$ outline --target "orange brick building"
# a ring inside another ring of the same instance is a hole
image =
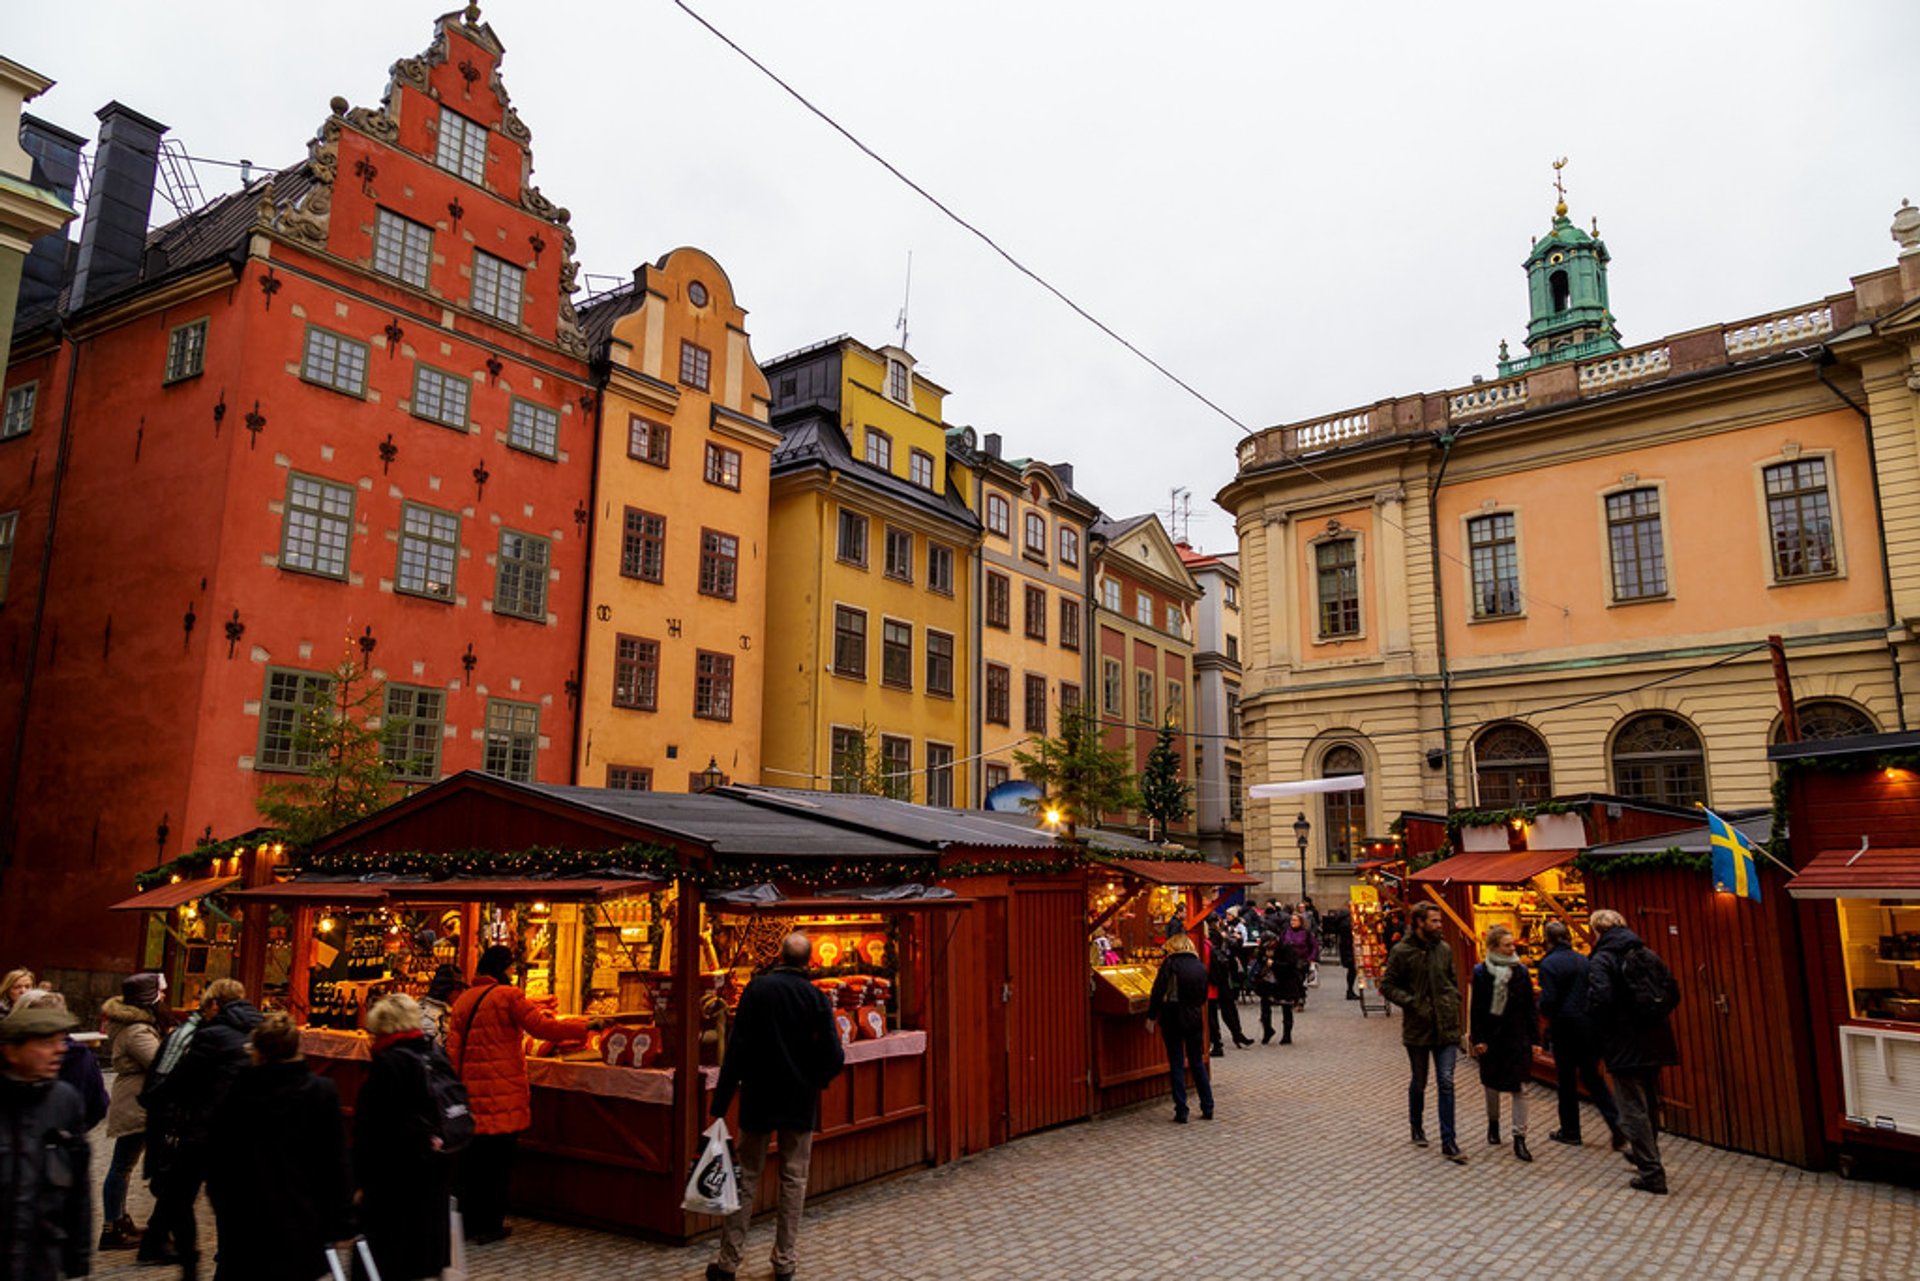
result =
[[[567,215],[530,186],[531,142],[498,77],[503,46],[471,10],[439,18],[426,53],[398,61],[379,107],[334,101],[304,161],[148,234],[158,124],[115,103],[104,110],[90,198],[61,293],[23,295],[6,383],[6,423],[0,439],[0,782],[4,782],[0,924],[10,963],[101,973],[124,967],[132,941],[103,909],[126,894],[134,871],[253,824],[261,783],[300,765],[290,731],[343,655],[364,656],[386,686],[388,714],[405,716],[411,773],[423,780],[469,767],[552,782],[571,778],[594,420],[582,335],[568,300],[575,274]]]

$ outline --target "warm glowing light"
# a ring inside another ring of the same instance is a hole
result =
[[[1906,769],[1898,767],[1889,767],[1884,770],[1884,777],[1890,781],[1907,781],[1913,777],[1912,772]]]
[[[332,916],[328,915],[320,918],[318,925],[321,932],[325,933],[329,933],[334,930],[336,923]]]
[[[1061,810],[1056,807],[1048,807],[1044,812],[1044,821],[1051,826],[1056,826],[1062,821],[1063,815]]]
[[[1525,829],[1526,823],[1524,819],[1516,817],[1511,822],[1512,830],[1519,831]]]
[[[549,906],[546,902],[536,900],[531,905],[531,911],[535,914],[546,914],[549,910]]]
[[[180,874],[176,872],[170,876],[170,883],[177,884],[183,879]]]

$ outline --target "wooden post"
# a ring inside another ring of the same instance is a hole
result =
[[[1473,927],[1459,916],[1432,884],[1423,882],[1421,886],[1428,896],[1443,912],[1478,950],[1478,942]]]
[[[1782,637],[1777,635],[1768,635],[1767,642],[1775,677],[1777,696],[1782,714],[1782,737],[1784,742],[1797,742],[1800,738],[1799,729]]]
[[[310,978],[312,962],[312,937],[316,912],[311,906],[301,905],[293,909],[293,915],[287,1008],[290,1016],[296,1024],[306,1026],[310,1017]]]
[[[702,980],[699,969],[701,900],[699,886],[689,878],[678,882],[670,976],[673,1061],[675,1072],[673,1092],[675,1116],[670,1170],[683,1172],[691,1167],[705,1124],[705,1094],[699,1063]],[[692,1224],[683,1211],[681,1236],[691,1235]]]

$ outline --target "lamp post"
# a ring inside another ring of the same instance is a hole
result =
[[[1292,826],[1297,841],[1301,886],[1301,901],[1307,897],[1307,856],[1308,840],[1312,825],[1302,811],[1297,816]]]
[[[725,776],[722,770],[717,766],[717,758],[711,755],[708,766],[700,772],[698,776],[701,793],[710,793],[715,791],[725,783]]]

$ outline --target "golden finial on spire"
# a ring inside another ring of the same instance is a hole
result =
[[[1568,207],[1565,200],[1566,192],[1562,175],[1562,171],[1568,162],[1567,157],[1561,157],[1552,162],[1552,167],[1555,173],[1554,185],[1557,193],[1557,202],[1555,208],[1555,217],[1564,218],[1568,212]]]

